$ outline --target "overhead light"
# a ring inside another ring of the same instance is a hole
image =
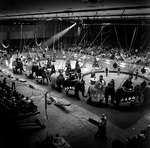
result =
[[[84,2],[96,3],[100,2],[104,2],[104,0],[81,0]]]

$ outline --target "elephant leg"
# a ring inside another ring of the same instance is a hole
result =
[[[47,85],[49,85],[49,82],[48,77],[46,77]]]
[[[114,94],[111,94],[111,99],[110,103],[113,104],[114,104],[114,96],[115,98]]]
[[[90,95],[90,94],[89,92],[89,97],[87,101],[88,104],[91,104],[92,103],[92,99]]]
[[[69,94],[69,87],[67,86],[65,86],[66,95],[68,96]]]
[[[115,99],[114,105],[117,107],[119,107],[120,101],[120,99],[118,95],[117,96],[116,94]]]
[[[148,102],[148,97],[144,96],[143,105],[146,106]]]
[[[105,97],[104,98],[104,94],[101,94],[99,102],[100,106],[101,105]]]
[[[61,85],[59,83],[57,86],[57,90],[61,93],[62,89]]]
[[[81,89],[83,90],[79,90],[82,92],[82,96],[85,98],[88,96],[86,95],[85,94],[85,88]]]
[[[33,73],[35,72],[31,71],[31,74],[29,71],[29,77],[32,78],[33,78]]]
[[[17,73],[17,68],[15,66],[15,73]]]
[[[108,94],[105,94],[105,102],[107,106],[108,104]]]
[[[92,103],[92,100],[90,90],[90,86],[88,89],[88,93],[89,99],[88,97],[87,102],[88,104]]]
[[[75,88],[75,97],[78,99],[76,100],[80,100],[79,93],[78,89]]]

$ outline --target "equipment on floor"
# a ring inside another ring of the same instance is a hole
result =
[[[99,125],[99,122],[93,119],[89,118],[89,122],[97,126]]]

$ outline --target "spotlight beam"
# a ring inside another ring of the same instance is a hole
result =
[[[44,42],[43,43],[44,46],[48,46],[55,42],[56,41],[65,34],[72,28],[77,24],[75,22],[74,24],[60,32],[56,34]]]

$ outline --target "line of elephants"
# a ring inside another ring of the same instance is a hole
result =
[[[133,106],[137,99],[141,102],[143,102],[143,105],[147,105],[150,100],[150,86],[145,80],[140,84],[135,86],[132,90],[128,91],[127,91],[121,87],[116,90],[110,85],[106,85],[108,86],[101,88],[103,89],[97,89],[94,84],[89,86],[86,96],[85,93],[85,81],[82,79],[85,77],[79,78],[77,73],[73,69],[69,76],[65,77],[60,71],[58,72],[56,72],[54,65],[52,65],[49,67],[47,67],[51,70],[47,71],[47,68],[39,67],[36,63],[35,65],[31,64],[32,65],[28,65],[28,69],[30,69],[30,77],[33,77],[34,72],[36,76],[36,77],[41,76],[42,78],[43,83],[45,78],[48,84],[50,81],[51,86],[61,92],[61,91],[63,88],[66,92],[66,94],[69,94],[69,90],[74,90],[75,97],[78,99],[80,99],[79,91],[81,92],[82,96],[83,97],[87,99],[87,103],[92,103],[92,101],[96,101],[100,103],[101,103],[105,102],[107,105],[110,99],[110,103],[112,103],[117,106],[119,106],[119,104],[124,104],[129,103]],[[23,69],[21,63],[21,70]]]
[[[99,89],[95,87],[95,84],[89,86],[86,94],[85,89],[85,82],[82,77],[79,81],[79,79],[65,79],[62,75],[61,77],[58,73],[56,74],[57,73],[51,75],[52,88],[53,87],[54,87],[61,91],[62,88],[64,88],[66,92],[66,94],[68,94],[70,89],[73,89],[75,93],[74,93],[76,98],[80,100],[79,90],[81,92],[82,96],[83,97],[87,99],[87,103],[91,103],[94,101],[95,101],[101,104],[101,103],[105,103],[108,104],[109,102],[115,105],[115,106],[119,106],[121,104],[129,104],[134,105],[136,101],[137,98],[139,102],[143,103],[143,105],[147,105],[150,101],[150,87],[146,81],[144,79],[143,82],[141,84],[137,85],[131,90],[127,90],[122,87],[115,90],[111,83],[107,83],[109,84],[105,87],[102,87],[102,89]]]

